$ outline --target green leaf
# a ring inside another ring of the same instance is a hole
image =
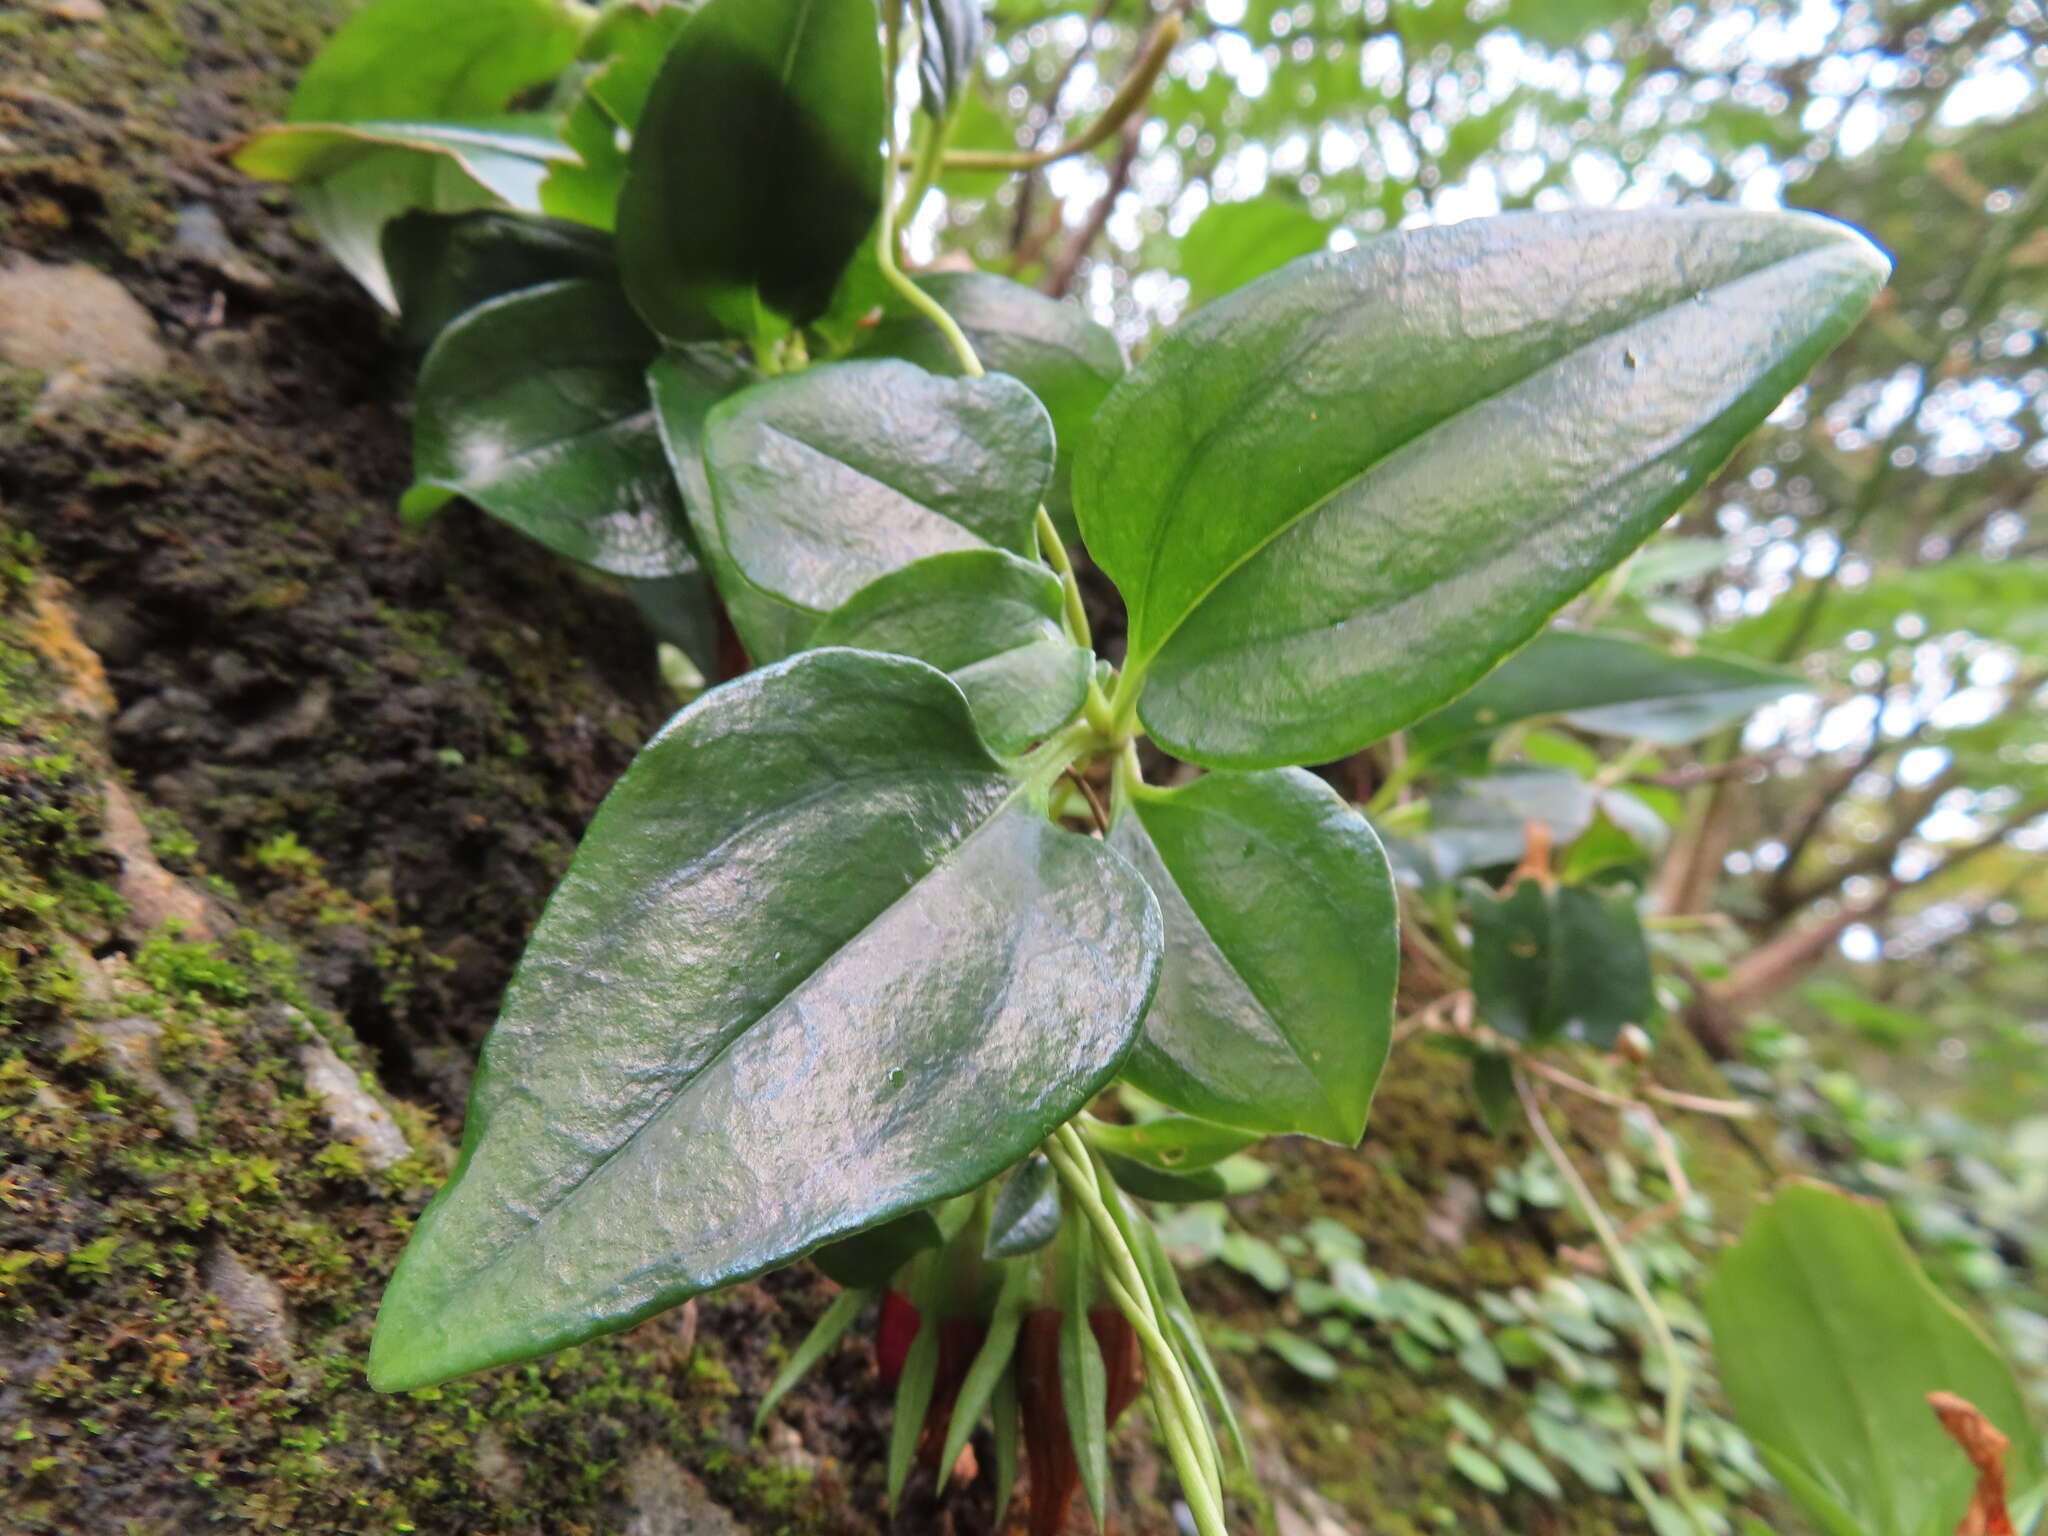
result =
[[[1511,1063],[1505,1055],[1494,1051],[1482,1051],[1473,1057],[1471,1081],[1482,1124],[1490,1135],[1498,1138],[1513,1120],[1516,1106]]]
[[[980,745],[960,692],[938,672],[909,660],[838,650],[809,653],[709,692],[658,733],[606,798],[533,935],[481,1060],[456,1176],[422,1217],[382,1304],[369,1370],[380,1390],[408,1389],[584,1340],[983,1183],[1020,1159],[1108,1083],[1134,1035],[1157,973],[1157,907],[1137,876],[1101,843],[1052,826]]]
[[[1007,1268],[989,1319],[986,1335],[959,1388],[939,1462],[939,1489],[943,1491],[962,1448],[995,1394],[999,1382],[1008,1375],[1023,1316],[1031,1294],[1035,1268],[1018,1263]]]
[[[472,123],[396,121],[292,124],[267,129],[246,141],[234,154],[234,164],[248,175],[295,182],[297,198],[316,232],[341,264],[388,310],[397,309],[397,298],[381,250],[382,232],[390,220],[410,210],[451,212],[502,205],[531,212],[540,209],[540,186],[552,167],[573,161],[575,153],[532,120]]]
[[[724,550],[745,582],[814,622],[876,579],[931,554],[992,546],[1025,556],[1034,550],[1034,515],[1052,466],[1052,434],[1044,410],[1023,386],[1009,378],[944,379],[898,360],[833,363],[757,384],[712,408],[703,430],[703,457]]]
[[[579,56],[595,67],[584,89],[617,125],[630,131],[639,124],[663,61],[691,19],[691,8],[662,0],[650,6],[642,0],[629,0],[608,6],[588,34]]]
[[[1339,1363],[1319,1344],[1277,1328],[1267,1330],[1261,1338],[1265,1346],[1302,1376],[1320,1383],[1329,1383],[1338,1379]]]
[[[915,657],[948,673],[965,693],[984,740],[999,753],[1015,756],[1071,719],[1081,709],[1093,671],[1093,656],[1071,643],[1062,626],[1063,588],[1050,569],[997,548],[932,555],[874,580],[825,617],[811,637],[814,645],[840,645]]]
[[[996,1197],[991,1213],[983,1252],[987,1259],[1015,1258],[1042,1249],[1057,1234],[1062,1208],[1053,1166],[1042,1154],[1034,1154],[1011,1173]]]
[[[1793,1183],[1756,1209],[1741,1240],[1718,1258],[1704,1297],[1719,1373],[1739,1427],[1755,1442],[1771,1469],[1823,1527],[1868,1536],[1949,1536],[1969,1505],[1976,1474],[1928,1409],[1926,1393],[1941,1389],[1967,1398],[2012,1442],[2007,1464],[2011,1487],[2029,1489],[2042,1477],[2043,1452],[2012,1371],[1973,1324],[1928,1279],[1884,1208],[1815,1184]]]
[[[1166,1116],[1129,1125],[1117,1124],[1090,1119],[1082,1125],[1088,1140],[1097,1147],[1169,1173],[1186,1173],[1208,1168],[1258,1141],[1260,1134],[1184,1116]]]
[[[1518,1442],[1504,1441],[1494,1450],[1498,1461],[1507,1472],[1541,1497],[1556,1500],[1563,1498],[1563,1490],[1555,1475],[1536,1454]]]
[[[1177,790],[1133,789],[1109,836],[1158,894],[1166,922],[1168,952],[1157,997],[1125,1072],[1129,1082],[1163,1103],[1200,1118],[1252,1132],[1299,1132],[1349,1144],[1358,1140],[1389,1045],[1397,951],[1395,897],[1387,862],[1368,823],[1323,782],[1298,769],[1254,774],[1212,774]]]
[[[1073,535],[1070,482],[1075,462],[1092,434],[1094,415],[1126,367],[1119,341],[1075,302],[1057,300],[1010,279],[983,272],[921,274],[917,283],[956,320],[987,370],[1018,378],[1038,397],[1052,419],[1058,454],[1054,479],[1046,494],[1047,507],[1068,537]],[[900,357],[938,374],[958,375],[961,363],[951,346],[937,328],[889,294],[883,320],[861,341],[861,354]]]
[[[1129,668],[1147,677],[1139,715],[1163,748],[1193,761],[1239,768],[1337,759],[1442,706],[1541,628],[1553,612],[1652,533],[1862,314],[1888,269],[1882,256],[1846,227],[1803,215],[1698,206],[1665,210],[1516,215],[1385,235],[1348,252],[1307,258],[1201,310],[1160,343],[1106,400],[1074,482],[1083,535],[1129,605]]]
[[[1189,283],[1188,308],[1202,306],[1299,257],[1324,249],[1330,228],[1297,201],[1279,195],[1266,195],[1235,203],[1212,204],[1194,220],[1178,249],[1179,274]]]
[[[868,1291],[848,1290],[837,1296],[778,1373],[759,1405],[752,1427],[753,1433],[758,1434],[775,1407],[801,1379],[834,1349],[872,1297]]]
[[[722,333],[759,341],[810,321],[826,310],[840,275],[879,212],[884,129],[882,65],[874,0],[706,0],[683,30],[655,80],[631,150],[629,175],[619,204],[620,260],[628,292],[651,326],[669,339],[686,340]]]
[[[1641,643],[1610,636],[1548,630],[1516,653],[1452,704],[1417,723],[1411,733],[1414,746],[1432,753],[1536,715],[1563,714],[1568,723],[1586,732],[1646,739],[1664,746],[1688,743],[1744,718],[1765,703],[1809,686],[1802,680],[1743,661],[1696,654],[1681,656]]]
[[[1104,1528],[1108,1482],[1107,1415],[1107,1368],[1088,1316],[1093,1300],[1093,1237],[1085,1222],[1076,1218],[1065,1235],[1057,1279],[1057,1298],[1060,1314],[1058,1353],[1062,1405],[1083,1487],[1098,1532]]]
[[[1173,1203],[1187,1203],[1214,1198],[1225,1193],[1225,1181],[1214,1168],[1185,1173],[1165,1172],[1148,1163],[1105,1150],[1099,1154],[1105,1167],[1120,1188],[1142,1199]]]
[[[1611,1048],[1624,1025],[1645,1023],[1656,1007],[1647,943],[1632,898],[1626,893],[1604,894],[1586,887],[1562,886],[1548,892],[1535,880],[1523,879],[1503,898],[1475,883],[1468,887],[1467,914],[1471,932],[1471,978],[1480,1020],[1507,1038],[1539,1044],[1567,1035],[1603,1049]]]
[[[615,287],[583,279],[526,290],[481,306],[447,328],[421,367],[414,432],[416,482],[400,503],[405,519],[416,524],[458,494],[556,552],[612,574],[648,579],[690,571],[696,567],[684,513],[662,446],[644,376],[658,346]]]
[[[500,111],[515,95],[558,74],[571,63],[588,20],[586,11],[564,0],[465,0],[456,8],[414,0],[371,0],[352,15],[308,67],[293,94],[286,116],[294,123],[392,118],[454,118],[483,116]]]
[[[812,1262],[837,1284],[858,1289],[876,1289],[888,1283],[915,1255],[939,1247],[944,1239],[939,1224],[929,1211],[913,1211],[851,1236],[822,1246],[811,1255]]]
[[[750,369],[722,347],[671,348],[650,368],[647,381],[665,454],[683,500],[696,547],[750,660],[758,665],[780,660],[797,650],[813,616],[752,587],[741,575],[726,550],[703,460],[703,437],[709,412],[720,402],[753,381]]]
[[[1447,1447],[1447,1455],[1452,1467],[1468,1480],[1486,1492],[1498,1495],[1507,1493],[1508,1485],[1506,1477],[1497,1464],[1483,1453],[1462,1442],[1454,1442]]]
[[[1219,1256],[1227,1265],[1254,1280],[1270,1293],[1284,1295],[1292,1283],[1292,1273],[1282,1255],[1270,1244],[1245,1232],[1232,1232],[1225,1239]]]
[[[886,1499],[892,1512],[897,1506],[922,1435],[936,1383],[940,1346],[940,1323],[931,1305],[920,1305],[919,1328],[908,1351],[897,1384],[886,1467]],[[927,1302],[935,1299],[926,1294],[918,1299]]]
[[[1526,850],[1529,823],[1545,826],[1554,847],[1570,846],[1592,823],[1597,805],[1596,793],[1585,779],[1570,771],[1512,766],[1482,777],[1457,779],[1431,799],[1428,842],[1437,877],[1447,879],[1466,870],[1517,862]]]
[[[400,334],[409,345],[424,348],[452,321],[483,302],[533,287],[574,279],[611,279],[615,272],[610,240],[603,233],[569,221],[488,209],[452,214],[415,210],[390,221],[381,230],[381,252],[401,314]]]
[[[922,102],[927,113],[935,119],[943,119],[976,70],[985,39],[981,0],[919,0],[922,46],[918,63]]]
[[[994,1494],[996,1526],[1001,1529],[1015,1486],[1019,1460],[1020,1418],[1014,1374],[1006,1370],[999,1379],[991,1406],[992,1439],[995,1458]]]

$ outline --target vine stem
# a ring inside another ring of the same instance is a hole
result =
[[[1102,1278],[1106,1289],[1137,1334],[1150,1363],[1155,1386],[1150,1395],[1162,1438],[1166,1441],[1200,1536],[1228,1536],[1222,1509],[1220,1466],[1211,1428],[1160,1322],[1153,1292],[1144,1277],[1113,1193],[1105,1199],[1104,1182],[1088,1147],[1070,1123],[1059,1127],[1045,1142],[1043,1148],[1055,1171],[1091,1226],[1110,1263]]]
[[[1598,1201],[1551,1131],[1543,1114],[1543,1105],[1521,1064],[1512,1067],[1513,1084],[1533,1133],[1598,1240],[1612,1268],[1645,1316],[1647,1326],[1664,1362],[1666,1375],[1662,1446],[1671,1493],[1697,1531],[1706,1536],[1708,1528],[1696,1504],[1684,1471],[1683,1428],[1690,1379],[1664,1314]]]

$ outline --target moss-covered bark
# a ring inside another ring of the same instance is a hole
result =
[[[368,303],[295,233],[285,197],[228,172],[217,147],[274,112],[341,0],[70,1],[0,14],[0,259],[66,299],[38,330],[0,305],[0,1349],[0,1530],[71,1535],[199,1530],[492,1532],[871,1531],[884,1527],[878,1466],[887,1401],[856,1335],[756,1444],[746,1432],[754,1400],[830,1291],[806,1270],[741,1288],[588,1348],[399,1400],[368,1393],[359,1366],[381,1283],[446,1162],[473,1055],[518,948],[590,810],[666,707],[630,606],[484,521],[456,511],[408,537],[390,511],[407,473],[403,362]],[[1441,1403],[1450,1385],[1511,1426],[1545,1372],[1521,1369],[1496,1392],[1471,1387],[1448,1361],[1371,1354],[1312,1387],[1256,1347],[1225,1356],[1291,1529],[1644,1530],[1627,1499],[1486,1494],[1449,1468]],[[1398,1056],[1362,1153],[1284,1145],[1269,1189],[1232,1202],[1239,1226],[1279,1243],[1320,1215],[1362,1233],[1376,1267],[1466,1298],[1544,1282],[1578,1226],[1549,1212],[1497,1220],[1473,1202],[1526,1148],[1483,1136],[1452,1062],[1411,1044]],[[1192,1285],[1226,1329],[1314,1328],[1299,1308],[1211,1266]],[[1715,1139],[1692,1162],[1732,1219],[1757,1177],[1735,1144]],[[897,1529],[985,1529],[987,1479],[938,1507],[914,1492]],[[1163,1531],[1156,1460],[1127,1432],[1127,1529]],[[1630,1358],[1622,1390],[1646,1402]]]

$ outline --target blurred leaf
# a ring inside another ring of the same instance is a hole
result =
[[[1969,558],[1955,558],[1902,571],[1882,574],[1857,587],[1836,587],[1827,595],[1805,647],[1810,651],[1836,646],[1855,631],[1870,631],[1882,641],[1891,637],[1898,619],[1916,615],[1933,635],[1961,630],[1991,637],[2030,655],[2048,655],[2048,563],[2037,561],[1990,562]],[[1802,586],[1780,596],[1768,611],[1711,635],[1714,646],[1755,656],[1774,657],[1791,636],[1810,588]]]
[[[1188,308],[1205,304],[1298,257],[1325,248],[1330,228],[1297,202],[1274,194],[1239,202],[1212,204],[1198,216],[1179,245],[1178,269],[1189,285]]]

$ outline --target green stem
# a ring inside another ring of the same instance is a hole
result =
[[[1038,546],[1042,558],[1062,581],[1066,628],[1071,639],[1082,649],[1092,649],[1092,635],[1073,565],[1057,529],[1044,505],[1040,504],[1036,510],[1035,525]]]
[[[1610,1265],[1644,1315],[1649,1332],[1663,1360],[1666,1374],[1662,1446],[1670,1492],[1701,1536],[1710,1531],[1692,1493],[1684,1469],[1683,1426],[1690,1381],[1667,1320],[1608,1218],[1550,1129],[1524,1070],[1518,1065],[1513,1070],[1513,1081],[1530,1127],[1557,1174],[1570,1191],[1581,1214],[1593,1230]]]
[[[1162,1430],[1200,1536],[1228,1536],[1222,1513],[1220,1462],[1210,1425],[1200,1409],[1177,1354],[1160,1325],[1156,1307],[1124,1227],[1105,1200],[1091,1152],[1071,1125],[1063,1125],[1042,1144],[1048,1158],[1097,1237],[1109,1264],[1101,1279],[1138,1336],[1155,1376],[1165,1385],[1154,1401],[1164,1412]]]

